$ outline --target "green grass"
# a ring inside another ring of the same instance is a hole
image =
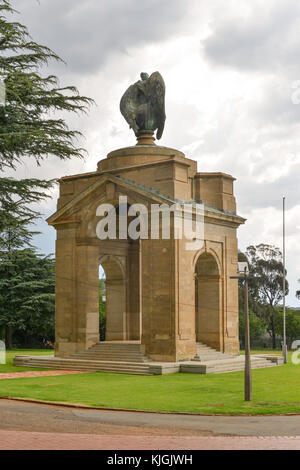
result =
[[[300,413],[300,366],[295,366],[290,361],[287,365],[266,369],[253,370],[253,402],[243,402],[243,372],[237,372],[225,374],[212,374],[204,375],[179,373],[163,376],[139,376],[97,372],[93,373],[64,376],[0,380],[0,396],[5,396],[81,404],[97,407],[134,409],[143,410],[173,412],[185,412],[207,414],[251,414],[273,414]]]
[[[278,356],[282,355],[282,351],[278,349],[275,350],[271,349],[265,349],[261,348],[263,349],[251,349],[251,355],[256,354],[263,354],[280,355]],[[245,350],[240,350],[240,354],[243,355],[245,354]]]
[[[40,369],[34,368],[36,369],[25,367],[15,367],[13,364],[13,358],[17,355],[48,355],[53,354],[53,350],[37,349],[22,349],[18,350],[11,350],[7,351],[6,356],[6,364],[0,364],[0,373],[6,373],[26,371],[35,370],[43,370],[45,369]]]

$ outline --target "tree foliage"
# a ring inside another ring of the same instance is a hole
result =
[[[276,308],[283,298],[283,270],[282,255],[279,249],[272,245],[260,244],[255,246],[253,245],[248,246],[245,254],[239,254],[239,260],[248,262],[250,270],[249,287],[249,311],[254,313],[258,318],[262,320],[265,330],[267,330],[272,340],[272,344],[274,349],[276,348],[276,340],[275,321],[278,314],[278,309]],[[243,305],[243,290],[240,288],[240,305]],[[289,291],[288,283],[286,279],[286,289],[285,296]]]
[[[66,121],[58,116],[60,112],[68,111],[73,113],[86,112],[92,100],[79,94],[75,86],[59,86],[58,78],[53,75],[43,75],[42,72],[51,60],[62,61],[52,50],[33,41],[26,27],[20,23],[11,20],[11,14],[15,12],[9,0],[0,0],[0,78],[4,81],[6,92],[5,106],[0,106],[0,173],[8,168],[13,169],[28,159],[34,159],[38,165],[47,157],[54,156],[63,160],[84,155],[84,150],[76,145],[78,139],[82,134],[78,131],[69,129]],[[47,190],[52,186],[53,181],[34,179],[18,180],[2,176],[0,180],[0,218],[4,217],[5,213],[9,211],[18,217],[39,215],[28,207],[32,202],[37,202],[47,196]]]
[[[300,341],[300,316],[295,313],[291,311],[286,311],[286,334],[288,346],[290,347],[293,341],[299,339]],[[283,312],[279,312],[275,320],[275,331],[278,336],[283,337]]]
[[[259,340],[264,334],[266,330],[264,323],[261,318],[258,317],[255,313],[251,312],[249,316],[250,334],[251,341],[255,340]],[[239,336],[242,343],[243,347],[245,347],[245,318],[244,314],[240,314],[239,319]]]
[[[54,336],[54,261],[50,256],[46,257],[36,253],[35,249],[31,247],[31,238],[36,232],[30,231],[27,225],[31,223],[31,218],[25,219],[18,219],[7,212],[5,223],[0,228],[0,331],[5,330],[5,336],[7,347],[12,349],[13,337],[17,333],[25,339],[34,335],[40,342],[44,339],[53,340]],[[24,249],[24,245],[30,246]]]
[[[4,173],[8,170],[12,172],[31,158],[40,166],[45,158],[54,157],[64,160],[75,157],[83,157],[84,151],[78,144],[81,133],[68,127],[67,123],[61,116],[63,112],[79,113],[87,111],[92,102],[90,98],[80,95],[75,86],[61,86],[57,77],[46,73],[47,67],[50,61],[62,61],[49,47],[34,42],[25,26],[14,20],[12,15],[16,13],[10,0],[0,0],[0,86],[5,85],[5,102],[0,104],[0,329],[3,324],[8,334],[8,346],[12,346],[11,332],[25,331],[27,335],[34,331],[39,336],[53,333],[54,297],[54,262],[52,258],[39,255],[30,245],[32,237],[35,233],[30,228],[40,214],[31,206],[49,196],[49,190],[55,182],[44,179],[16,179]]]
[[[31,38],[25,26],[16,22],[9,22],[6,17],[14,11],[11,6],[9,1],[2,0],[0,4],[0,72],[6,87],[6,103],[2,110],[0,140],[0,170],[7,166],[13,167],[26,157],[34,157],[38,163],[44,158],[50,155],[54,155],[62,159],[83,156],[83,149],[75,147],[74,139],[82,134],[78,131],[69,130],[65,120],[49,116],[54,111],[68,111],[73,112],[86,111],[92,99],[80,96],[76,87],[72,86],[59,87],[58,79],[55,75],[41,76],[40,67],[47,65],[51,59],[58,61],[62,60],[47,47],[35,43]]]
[[[249,246],[246,251],[247,257],[250,264],[250,273],[257,278],[251,285],[254,296],[264,304],[267,304],[273,307],[277,305],[283,298],[283,271],[282,254],[278,247],[265,244],[261,244],[256,246]],[[285,295],[287,295],[289,291],[288,283],[286,280],[286,290]]]
[[[0,326],[6,326],[6,339],[8,348],[12,348],[12,333],[17,330],[26,332],[28,336],[34,334],[42,339],[53,335],[54,325],[54,299],[55,273],[54,260],[49,256],[44,256],[37,254],[35,250],[31,248],[25,249],[13,249],[9,251],[2,251],[0,254]]]

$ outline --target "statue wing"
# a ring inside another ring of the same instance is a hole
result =
[[[130,127],[134,130],[136,135],[138,131],[138,127],[136,121],[137,99],[137,88],[135,83],[129,87],[124,94],[121,99],[120,104],[120,109],[121,113]]]
[[[166,118],[165,111],[165,84],[163,78],[159,72],[155,72],[151,74],[149,79],[148,90],[148,94],[155,117],[156,121],[157,129],[158,127],[156,138],[160,139],[163,133]]]

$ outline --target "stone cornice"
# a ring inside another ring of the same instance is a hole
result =
[[[111,174],[112,173],[106,173],[104,174],[99,174],[99,179],[84,190],[47,219],[48,225],[53,225],[69,223],[77,223],[77,221],[72,219],[71,222],[63,217],[71,216],[70,212],[81,200],[88,196],[99,187],[109,181],[130,191],[133,191],[145,198],[150,202],[159,204],[166,203],[169,205],[176,204],[180,206],[185,205],[190,207],[191,216],[194,216],[196,208],[192,205],[196,203],[201,204],[201,201],[184,201],[173,199],[156,191],[146,187],[144,187],[133,182]],[[204,205],[204,214],[206,222],[233,227],[237,227],[245,222],[245,219],[237,215],[224,212],[220,210],[213,208]]]

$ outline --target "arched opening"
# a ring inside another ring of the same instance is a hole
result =
[[[218,266],[214,257],[208,253],[203,253],[198,259],[195,268],[195,318],[196,340],[198,342],[202,342],[210,346],[219,350],[222,350],[220,330],[221,331],[221,310],[220,279],[220,275]]]
[[[141,289],[141,247],[139,239],[134,240],[127,236],[128,232],[128,225],[133,218],[126,215],[130,206],[126,201],[112,207],[111,209],[114,220],[111,226],[115,233],[115,238],[106,237],[102,240],[98,250],[99,262],[100,266],[99,271],[99,305],[100,341],[141,341],[141,297],[140,293]],[[104,277],[105,279],[105,293],[101,292],[103,289]],[[107,230],[108,223],[104,228],[105,233]],[[106,212],[103,217],[107,216]]]
[[[100,257],[100,274],[101,272],[101,267],[103,268],[105,280],[105,292],[104,299],[102,293],[102,301],[105,300],[105,335],[100,330],[100,338],[104,336],[106,341],[111,341],[115,340],[122,341],[127,339],[128,325],[127,326],[126,303],[126,291],[125,276],[122,268],[116,257],[112,255]],[[101,319],[100,321],[100,329],[101,327]]]

